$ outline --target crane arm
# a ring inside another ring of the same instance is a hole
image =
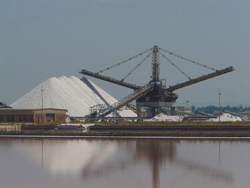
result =
[[[96,119],[104,117],[114,111],[118,110],[123,107],[135,100],[144,95],[146,95],[146,94],[154,89],[154,85],[152,84],[147,84],[147,85],[140,88],[140,89],[133,91],[135,92],[131,94],[119,101],[108,107],[101,111],[103,112],[94,119]],[[94,112],[92,112],[92,113],[86,116],[87,117],[94,117],[92,116],[96,113]]]
[[[138,90],[137,90],[133,93],[129,95],[123,99],[112,105],[112,109],[107,108],[107,112],[103,113],[100,117],[104,117],[110,113],[121,108],[126,105],[142,96],[149,92],[153,90],[154,86],[155,85],[149,84],[145,86]]]
[[[173,86],[168,86],[170,87],[166,89],[169,90],[171,92],[175,90],[180,89],[187,86],[203,81],[214,77],[219,76],[223,74],[225,74],[229,72],[231,72],[235,70],[234,67],[230,66],[232,67],[225,68],[227,69],[218,70],[214,72],[197,78],[193,79],[190,80]]]
[[[141,88],[141,87],[134,84],[128,83],[126,82],[122,82],[124,81],[113,78],[107,76],[101,75],[97,73],[92,72],[84,69],[83,69],[78,73],[84,74],[82,75],[87,75],[92,77],[106,81],[122,86],[132,89],[136,90]]]

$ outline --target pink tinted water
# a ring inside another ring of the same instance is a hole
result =
[[[0,188],[45,188],[43,187],[73,188],[83,187],[90,188],[118,188],[146,188],[181,187],[190,188],[199,187],[242,188],[249,187],[250,183],[250,159],[250,139],[171,139],[167,138],[155,139],[151,138],[125,139],[33,139],[12,139],[2,138],[0,142]]]

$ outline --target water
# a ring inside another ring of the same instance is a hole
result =
[[[249,187],[250,183],[250,139],[169,139],[165,138],[159,139],[84,139],[50,139],[46,138],[42,139],[18,139],[2,138],[0,141],[0,188],[42,188],[46,187],[61,188],[114,188],[161,188],[165,187],[176,188],[182,187],[189,188],[212,188],[216,187],[223,188],[228,188],[233,187],[242,188]]]

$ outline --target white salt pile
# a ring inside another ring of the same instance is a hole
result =
[[[159,114],[150,119],[145,120],[143,121],[154,122],[166,121],[171,122],[180,122],[182,121],[184,116],[174,115],[173,116],[164,114],[162,113]]]
[[[111,105],[117,101],[117,100],[99,87],[89,80],[85,78],[81,80],[73,76],[69,77],[62,76],[64,77],[54,78],[56,77],[51,78],[39,85],[22,97],[13,103],[10,107],[21,109],[32,109],[51,108],[67,109],[69,117],[83,117],[88,114],[90,107],[99,104],[107,104]],[[129,110],[121,110],[119,112],[122,117],[135,117],[137,116],[133,111]]]
[[[242,121],[242,119],[240,117],[232,115],[228,113],[223,113],[222,115],[216,118],[211,118],[208,120],[206,121],[213,122],[220,122],[218,121],[225,122],[231,122]]]
[[[154,122],[166,121],[171,122],[179,122],[183,121],[184,116],[176,115],[172,116],[161,113],[159,114],[154,117],[150,119],[145,120],[143,121]],[[232,115],[228,113],[224,113],[219,117],[215,118],[211,118],[208,120],[206,121],[213,122],[220,122],[218,121],[225,122],[231,122],[242,121],[242,119],[240,117]]]

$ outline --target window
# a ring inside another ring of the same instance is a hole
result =
[[[7,122],[8,120],[7,116],[3,116],[3,122]]]
[[[15,116],[15,122],[19,122],[19,117],[17,116]]]
[[[30,116],[26,116],[26,121],[28,122],[32,121],[31,120]]]
[[[63,122],[63,117],[61,116],[59,116],[58,119],[59,122]]]
[[[38,122],[42,122],[42,116],[38,116]]]
[[[46,119],[48,122],[52,122],[55,121],[55,114],[53,113],[47,113],[46,115]]]

